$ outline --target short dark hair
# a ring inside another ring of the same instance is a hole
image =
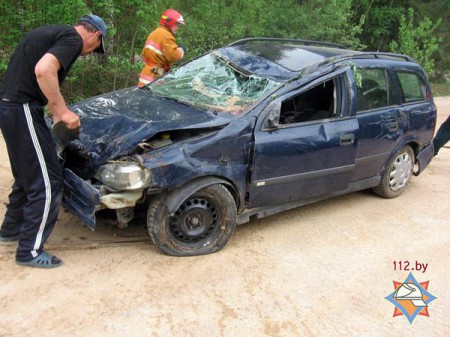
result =
[[[78,21],[76,25],[77,26],[82,26],[89,32],[95,32],[99,30],[96,28],[91,24],[85,21]]]

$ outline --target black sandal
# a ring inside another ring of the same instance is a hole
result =
[[[35,267],[40,268],[55,268],[61,266],[63,263],[63,261],[55,256],[53,256],[49,254],[44,251],[39,255],[30,261],[28,261],[24,262],[15,260],[17,264],[20,265]]]

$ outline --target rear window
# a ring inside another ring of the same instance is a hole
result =
[[[358,95],[357,102],[358,112],[381,108],[386,106],[395,105],[397,101],[394,88],[391,80],[386,70],[384,69],[377,69],[373,68],[367,69],[361,68],[357,70],[361,80],[357,87]]]
[[[424,100],[428,99],[427,98],[427,91],[426,86],[421,76],[420,77],[417,73],[400,71],[395,71],[401,85],[402,93],[402,102],[406,103]]]

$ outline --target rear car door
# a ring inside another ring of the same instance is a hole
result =
[[[290,202],[318,197],[345,190],[348,186],[353,172],[356,149],[357,120],[350,115],[348,75],[345,69],[318,79],[300,90],[280,99],[280,104],[265,117],[260,128],[256,128],[254,136],[255,143],[249,195],[250,207],[258,207]],[[279,123],[275,122],[279,114]]]
[[[357,94],[357,109],[356,114],[359,126],[358,144],[356,156],[356,167],[354,176],[352,180],[356,181],[372,177],[379,175],[382,168],[388,159],[398,140],[404,133],[407,126],[407,121],[406,116],[402,110],[397,95],[391,76],[386,68],[360,67],[357,71],[360,81],[356,88]]]
[[[408,116],[408,131],[414,134],[414,138],[417,139],[420,146],[428,144],[432,140],[436,121],[436,107],[432,99],[431,90],[424,75],[421,71],[410,69],[402,68],[393,70],[394,76],[394,80],[398,81],[399,85],[400,95],[402,107],[402,111]]]
[[[358,146],[356,156],[356,167],[354,176],[352,180],[356,181],[367,178],[378,176],[392,153],[409,141],[415,141],[420,147],[429,143],[434,129],[434,104],[432,104],[431,95],[424,79],[417,71],[403,67],[378,67],[369,66],[357,68],[361,81],[357,89],[357,117],[359,125]]]

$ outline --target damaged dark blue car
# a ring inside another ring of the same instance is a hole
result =
[[[75,104],[71,108],[81,117],[80,139],[70,143],[63,151],[65,178],[63,205],[91,228],[95,227],[97,212],[104,209],[116,210],[118,227],[126,227],[138,208],[146,211],[146,223],[152,242],[165,254],[183,256],[206,254],[218,251],[226,244],[237,225],[309,203],[358,190],[371,189],[380,196],[390,198],[398,196],[407,186],[412,176],[421,174],[433,157],[432,138],[436,122],[436,109],[427,77],[422,68],[408,56],[386,53],[353,51],[337,45],[299,40],[257,38],[241,40],[206,54],[183,65],[143,88],[133,87],[91,98]]]

